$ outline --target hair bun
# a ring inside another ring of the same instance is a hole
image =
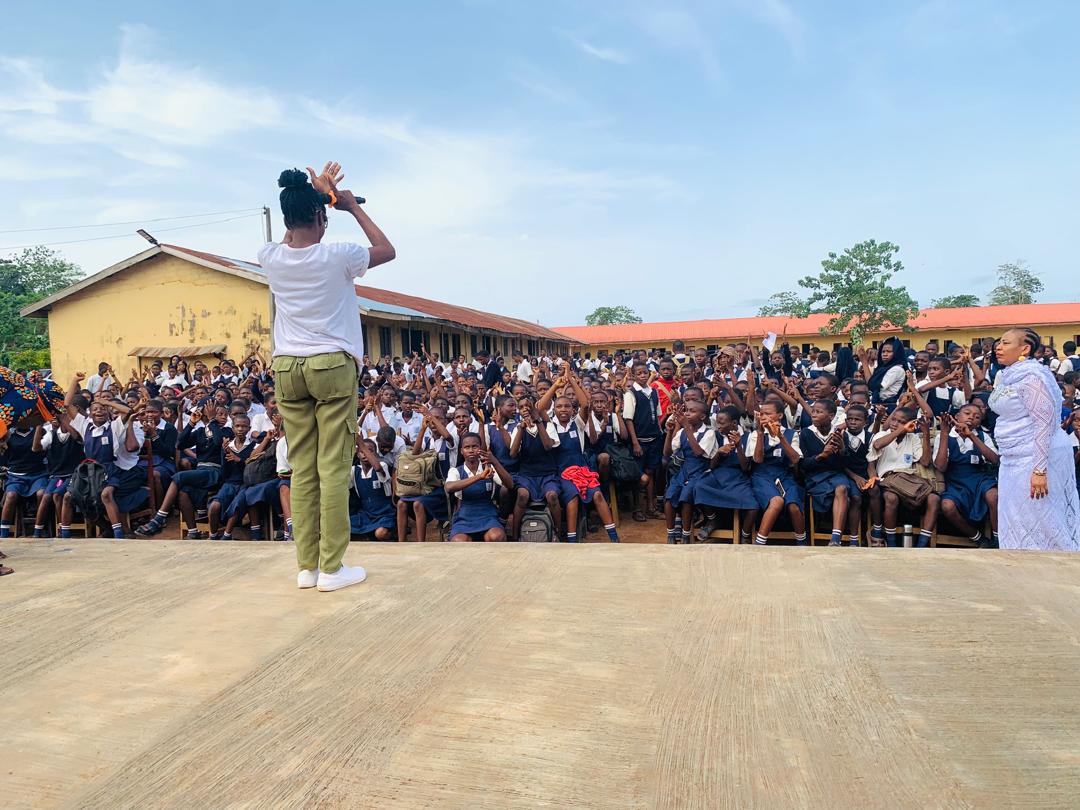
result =
[[[280,188],[293,188],[302,187],[308,184],[308,177],[306,173],[298,169],[291,169],[282,171],[277,182]]]

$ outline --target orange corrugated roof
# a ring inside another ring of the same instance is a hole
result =
[[[787,333],[793,335],[813,334],[826,325],[832,316],[822,314],[802,319],[779,316],[767,317],[753,317],[598,326],[573,326],[557,327],[557,331],[570,337],[581,345],[646,344],[680,339],[690,341],[712,338],[735,340],[761,336],[770,331],[781,334],[787,326]],[[1000,328],[1018,325],[1045,325],[1069,323],[1080,323],[1080,303],[1071,302],[960,308],[924,309],[912,323],[917,329],[928,330],[986,328]]]

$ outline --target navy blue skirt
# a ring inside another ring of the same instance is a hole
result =
[[[216,467],[200,467],[193,470],[177,472],[173,479],[181,492],[186,492],[197,507],[201,507],[205,505],[210,492],[216,488],[221,476],[221,469]]]
[[[513,477],[516,489],[525,489],[529,494],[530,501],[544,501],[548,492],[561,493],[561,479],[555,475],[544,475],[538,476],[528,475],[520,472]]]
[[[24,475],[9,473],[5,487],[5,493],[16,492],[20,498],[29,498],[46,489],[49,479],[43,471],[40,475]]]
[[[114,497],[118,507],[122,513],[130,512],[146,504],[149,499],[149,490],[146,484],[146,472],[136,465],[127,470],[123,470],[114,464],[109,464],[107,468],[107,486],[114,487]]]
[[[696,505],[726,509],[738,509],[751,510],[758,509],[758,502],[751,484],[751,477],[739,468],[721,466],[693,479],[690,500]]]
[[[804,500],[804,494],[802,488],[787,468],[781,469],[769,466],[761,466],[754,469],[751,475],[751,486],[760,509],[766,509],[772,499],[782,494],[774,482],[779,479],[784,491],[783,496],[785,506],[794,504],[802,508]]]
[[[71,479],[71,474],[63,476],[49,476],[48,483],[44,491],[46,496],[57,495],[63,496],[66,492]]]
[[[831,510],[837,487],[843,486],[847,488],[849,498],[861,501],[862,492],[856,483],[844,473],[834,472],[826,472],[807,477],[807,491],[810,495],[812,500],[812,507],[815,512],[823,513]]]
[[[352,534],[357,535],[373,534],[379,528],[394,530],[397,524],[396,510],[391,502],[387,501],[384,507],[379,509],[363,509],[359,512],[350,514],[350,530]]]
[[[493,503],[481,503],[474,501],[469,503],[463,503],[455,514],[451,523],[450,536],[461,534],[471,535],[484,533],[492,528],[501,528],[502,524],[499,519],[498,510]]]
[[[408,503],[420,502],[423,506],[429,520],[444,520],[448,519],[448,514],[447,499],[444,489],[439,488],[426,495],[418,496],[403,496],[399,498],[400,501]]]
[[[976,474],[969,474],[961,476],[946,476],[946,487],[941,496],[941,500],[950,500],[955,503],[961,515],[967,518],[969,522],[979,524],[987,517],[989,510],[985,497],[986,493],[996,488],[998,484],[995,476],[989,471],[982,471]]]

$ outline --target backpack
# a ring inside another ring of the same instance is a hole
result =
[[[277,477],[276,450],[276,441],[270,443],[264,450],[262,454],[245,465],[243,473],[243,486],[252,486],[264,483]]]
[[[86,520],[91,521],[99,519],[104,511],[101,499],[101,494],[107,483],[107,474],[104,466],[97,462],[90,460],[86,460],[76,467],[71,477],[67,491]]]
[[[610,459],[610,470],[612,478],[617,482],[636,482],[642,477],[642,470],[631,451],[626,445],[618,444],[612,444],[606,450]]]
[[[424,496],[443,485],[443,480],[437,450],[429,450],[418,454],[404,453],[397,459],[395,493],[398,497],[407,496]]]
[[[555,535],[554,525],[549,513],[546,508],[541,510],[528,510],[523,516],[520,531],[520,542],[553,542]]]

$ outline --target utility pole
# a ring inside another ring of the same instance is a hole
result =
[[[271,216],[270,208],[264,205],[263,209],[265,242],[268,243],[272,241]]]

